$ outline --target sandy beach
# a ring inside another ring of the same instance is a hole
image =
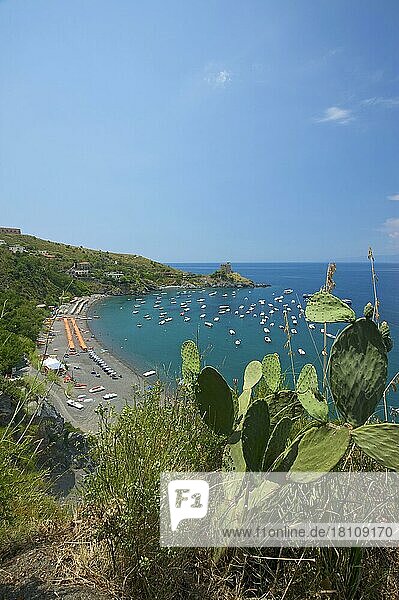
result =
[[[72,376],[75,383],[85,384],[85,387],[71,387],[66,384],[58,385],[52,384],[47,397],[66,421],[86,432],[95,432],[98,428],[98,416],[95,411],[100,403],[105,404],[109,402],[119,413],[125,404],[133,402],[133,388],[143,390],[156,381],[156,376],[145,378],[139,373],[111,354],[95,337],[90,330],[88,316],[89,309],[104,296],[95,295],[88,298],[81,311],[73,314],[89,351],[81,351],[76,343],[78,349],[75,355],[69,355],[68,343],[65,331],[63,316],[70,316],[73,309],[74,303],[67,304],[61,307],[61,315],[55,319],[52,327],[53,335],[49,344],[47,354],[55,357],[68,367],[68,373]],[[90,356],[91,350],[117,373],[118,377],[113,380]],[[67,390],[72,399],[82,404],[83,408],[79,409],[67,404]],[[108,401],[103,399],[104,394],[117,394],[116,398]],[[90,389],[96,386],[103,386],[105,390],[90,393]]]

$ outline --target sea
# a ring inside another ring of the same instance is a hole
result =
[[[253,359],[261,360],[266,353],[278,352],[289,383],[292,378],[292,368],[284,325],[283,306],[287,305],[287,313],[290,324],[292,356],[296,374],[308,362],[315,364],[320,374],[322,367],[323,325],[315,323],[315,329],[309,329],[302,312],[306,305],[303,295],[314,293],[324,285],[326,274],[326,263],[232,263],[234,270],[260,284],[269,284],[269,287],[247,288],[216,288],[190,289],[170,288],[140,296],[120,296],[104,298],[93,306],[89,315],[93,318],[89,324],[94,334],[104,347],[137,370],[143,372],[154,369],[165,382],[174,382],[180,378],[180,347],[185,340],[192,339],[198,342],[204,365],[212,365],[221,372],[230,385],[241,383],[245,366]],[[390,324],[394,347],[389,356],[389,378],[399,371],[399,263],[386,263],[376,265],[381,320],[386,320]],[[369,263],[337,263],[334,294],[343,299],[350,299],[357,315],[362,317],[364,304],[373,300],[371,271]],[[169,265],[192,273],[205,274],[214,272],[218,267],[217,263],[176,263]],[[343,328],[344,324],[328,324],[328,333],[334,336]],[[399,394],[392,393],[391,405],[399,406]],[[328,346],[334,342],[333,337],[328,337]],[[211,323],[212,327],[206,326],[204,322]]]

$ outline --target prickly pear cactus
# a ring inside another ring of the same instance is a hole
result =
[[[265,356],[262,361],[262,366],[263,376],[266,384],[269,389],[273,393],[277,391],[280,385],[282,374],[281,366],[279,356],[276,352]]]
[[[266,400],[257,400],[250,405],[246,413],[243,424],[241,437],[243,454],[248,471],[260,471],[262,468],[263,457],[268,443],[270,432],[270,420],[268,406]]]
[[[200,372],[201,368],[201,364],[199,351],[197,346],[194,341],[188,340],[182,343],[181,349],[182,367],[182,372],[183,378],[186,383],[190,383],[195,380]]]
[[[281,390],[267,397],[266,400],[268,404],[272,425],[274,426],[281,418],[286,416],[292,418],[297,417],[304,413],[302,406],[298,400],[297,393],[290,390]]]
[[[391,351],[393,347],[393,343],[392,339],[390,335],[390,329],[389,324],[385,321],[383,321],[379,326],[379,330],[383,338],[385,347],[386,347],[387,352]]]
[[[331,350],[329,369],[329,375],[331,390],[336,405],[339,412],[345,420],[355,426],[363,425],[374,411],[383,394],[387,375],[387,352],[382,335],[375,324],[369,319],[361,318],[344,329],[335,340]]]
[[[294,481],[307,482],[317,479],[320,472],[328,472],[335,467],[344,454],[349,444],[350,438],[350,429],[344,426],[340,427],[336,427],[327,425],[317,428],[312,428],[306,432],[299,443],[298,454],[290,470],[290,479]]]
[[[287,417],[285,417],[279,421],[274,428],[271,435],[264,455],[262,467],[262,471],[269,471],[276,459],[281,455],[285,448],[293,423],[291,419]]]
[[[198,407],[201,415],[207,425],[216,433],[220,435],[229,435],[232,431],[234,419],[234,408],[232,394],[231,390],[224,379],[217,370],[212,367],[205,367],[201,372],[198,378],[195,394]]]
[[[302,369],[296,385],[297,396],[302,405],[309,415],[318,420],[324,422],[328,420],[328,406],[324,399],[319,400],[318,383],[317,373],[315,367],[311,364],[306,364]]]
[[[254,360],[249,363],[246,367],[244,374],[244,379],[243,390],[252,389],[260,380],[262,376],[262,364],[258,361]]]
[[[399,471],[399,424],[380,423],[376,424],[367,425],[357,428],[352,431],[352,436],[357,445],[369,456],[388,469]]]
[[[374,313],[374,307],[369,301],[364,308],[364,317],[369,318],[371,319]]]
[[[321,291],[314,294],[308,299],[305,311],[305,315],[308,320],[321,323],[346,322],[351,322],[355,320],[356,316],[353,310],[339,298],[325,291]]]
[[[237,432],[239,436],[237,436],[226,445],[223,456],[223,464],[226,470],[231,471],[242,472],[246,472],[246,465],[243,453],[242,443],[241,436],[241,432]]]

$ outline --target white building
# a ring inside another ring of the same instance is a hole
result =
[[[124,274],[125,273],[119,272],[110,272],[106,273],[106,276],[113,279],[117,281],[119,281],[123,278]]]
[[[24,253],[25,251],[25,247],[18,244],[11,246],[9,246],[9,250],[13,253],[15,254],[20,253]]]

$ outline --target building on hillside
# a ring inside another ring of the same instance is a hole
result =
[[[55,257],[55,255],[51,254],[46,251],[39,251],[38,254],[46,258],[50,259],[54,259]]]
[[[76,262],[73,266],[69,271],[70,274],[75,277],[88,277],[90,273],[90,263],[86,261],[81,261],[83,262]]]
[[[124,277],[124,273],[120,272],[109,272],[105,274],[107,275],[106,276],[113,279],[117,281],[119,281]]]
[[[0,227],[0,233],[7,234],[16,234],[21,235],[21,230],[22,229],[18,228]]]
[[[20,253],[24,253],[25,251],[25,247],[18,244],[11,246],[9,246],[9,250],[13,253],[15,254]]]
[[[0,240],[0,246],[5,245],[6,245],[6,244],[5,240]]]
[[[227,275],[232,273],[232,269],[230,261],[225,263],[222,263],[219,270],[223,273]]]

